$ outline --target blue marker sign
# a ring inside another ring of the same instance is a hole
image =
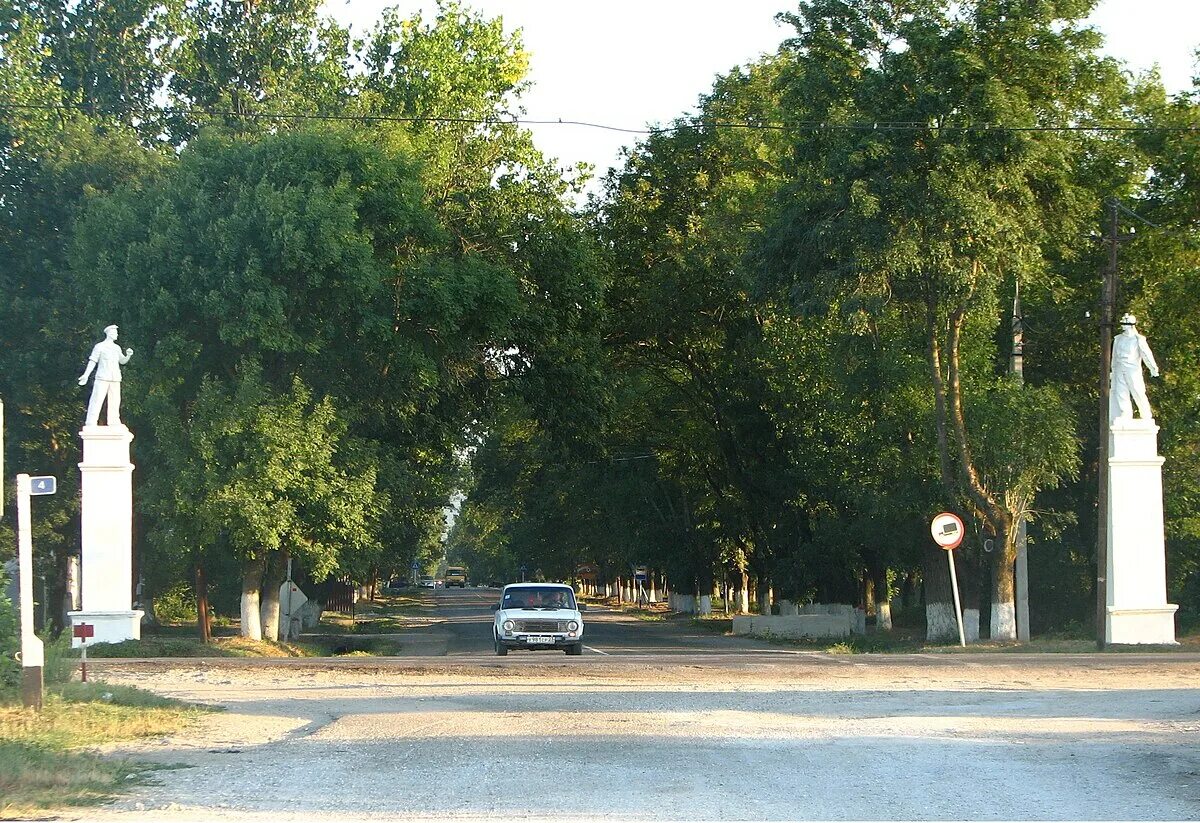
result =
[[[30,478],[30,484],[31,488],[30,492],[31,496],[52,495],[56,493],[56,478],[53,476],[36,476]]]

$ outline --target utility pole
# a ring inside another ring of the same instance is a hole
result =
[[[1097,564],[1096,607],[1096,634],[1097,648],[1103,650],[1106,645],[1108,566],[1108,528],[1109,434],[1110,430],[1109,405],[1113,318],[1118,291],[1119,203],[1114,197],[1106,201],[1109,225],[1106,240],[1108,247],[1108,261],[1105,267],[1100,306],[1100,419],[1098,453],[1098,495],[1096,556]]]
[[[1015,525],[1016,529],[1016,554],[1014,576],[1016,599],[1016,625],[1018,642],[1030,643],[1028,570],[1027,555],[1027,524],[1024,512],[1018,512]],[[1010,373],[1018,386],[1023,386],[1023,318],[1021,310],[1019,288],[1019,277],[1015,282],[1012,316],[1012,345],[1010,359]]]

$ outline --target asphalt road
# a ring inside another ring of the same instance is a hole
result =
[[[613,610],[589,609],[584,615],[584,655],[607,656],[638,654],[666,655],[695,654],[739,655],[770,652],[773,647],[764,642],[726,636],[692,627],[689,623],[646,620]],[[432,656],[473,657],[494,655],[492,636],[493,606],[499,601],[500,589],[430,589],[434,613],[428,625],[408,630],[399,636],[403,656]],[[530,651],[516,650],[509,654],[521,657],[565,656],[562,651],[548,650]]]

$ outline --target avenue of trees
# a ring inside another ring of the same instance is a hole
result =
[[[0,0],[0,395],[7,409],[6,469],[58,475],[59,496],[38,503],[38,567],[59,587],[79,541],[78,458],[84,394],[74,382],[103,326],[115,321],[135,356],[127,368],[124,416],[134,433],[136,562],[146,601],[179,592],[240,618],[243,635],[277,636],[277,592],[289,559],[303,580],[368,582],[447,558],[470,566],[474,580],[511,579],[519,569],[567,580],[586,562],[613,581],[646,564],[682,594],[719,592],[737,609],[770,608],[770,597],[861,604],[880,612],[902,591],[937,638],[954,631],[944,556],[928,539],[929,516],[948,508],[965,514],[970,534],[960,556],[966,606],[980,609],[992,638],[1015,637],[1013,570],[1020,524],[1028,525],[1034,630],[1081,628],[1093,620],[1098,432],[1098,310],[1108,200],[1122,203],[1120,311],[1136,312],[1164,373],[1150,386],[1165,462],[1169,590],[1186,620],[1200,609],[1200,92],[1168,98],[1155,76],[1133,77],[1100,53],[1101,36],[1082,25],[1094,0],[805,0],[783,16],[792,32],[775,52],[718,77],[696,109],[637,142],[581,206],[588,173],[543,156],[517,121],[529,63],[518,33],[451,1],[426,18],[387,13],[360,39],[319,15],[317,0]],[[1019,292],[1025,333],[1023,380],[1010,374],[1014,296]],[[449,529],[448,501],[466,495]]]

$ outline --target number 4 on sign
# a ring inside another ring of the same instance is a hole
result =
[[[52,476],[36,476],[30,478],[30,496],[52,495],[56,493],[56,478]]]

